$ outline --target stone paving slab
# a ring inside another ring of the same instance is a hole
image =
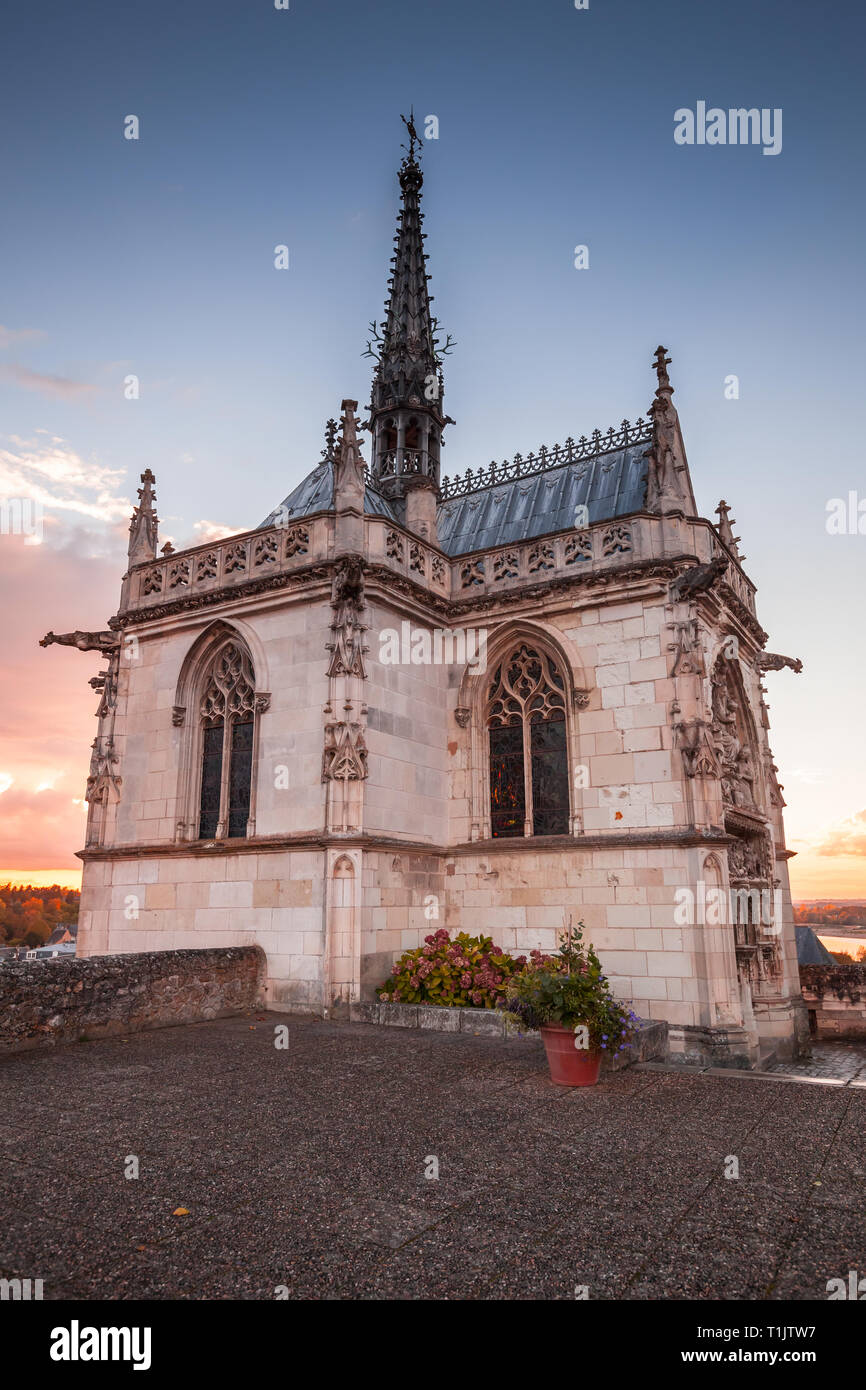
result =
[[[0,1278],[43,1278],[46,1299],[272,1299],[283,1286],[293,1299],[571,1299],[585,1285],[591,1299],[824,1299],[827,1281],[866,1267],[866,1093],[849,1084],[767,1087],[744,1072],[631,1067],[584,1091],[552,1086],[538,1038],[509,1040],[260,1014],[21,1054],[0,1061]],[[278,1024],[289,1025],[289,1049],[273,1046]],[[138,1158],[140,1177],[124,1177],[130,1155]],[[724,1177],[731,1155],[738,1159],[740,1178]],[[424,1177],[435,1158],[439,1178]]]

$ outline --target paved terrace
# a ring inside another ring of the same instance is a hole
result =
[[[270,1299],[281,1284],[296,1298],[574,1298],[575,1286],[587,1284],[592,1299],[824,1299],[827,1279],[866,1269],[866,1086],[629,1069],[592,1090],[568,1091],[551,1086],[537,1038],[510,1042],[371,1026],[330,1024],[268,1014],[175,1028],[8,1057],[0,1063],[0,1276],[44,1278],[46,1298]],[[289,1025],[289,1049],[276,1050],[273,1031],[280,1021]],[[739,1157],[740,1179],[722,1176],[726,1155]],[[424,1179],[426,1157],[439,1157],[439,1180]],[[124,1161],[137,1154],[142,1176],[125,1179]]]

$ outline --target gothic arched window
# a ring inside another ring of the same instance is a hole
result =
[[[496,667],[488,693],[486,713],[489,747],[491,833],[493,837],[568,834],[570,829],[570,815],[565,680],[551,656],[524,642]]]
[[[255,682],[249,655],[239,643],[230,640],[218,649],[206,676],[199,709],[202,726],[202,748],[198,835],[203,839],[245,837],[250,816],[255,710]]]

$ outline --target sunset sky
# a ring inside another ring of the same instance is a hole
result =
[[[865,534],[828,535],[827,502],[866,490],[860,430],[864,374],[862,137],[858,108],[865,23],[857,7],[791,7],[789,3],[597,0],[580,13],[569,0],[410,4],[403,0],[293,0],[290,10],[221,0],[29,5],[13,0],[0,98],[6,130],[0,246],[6,281],[0,324],[0,498],[36,499],[44,509],[43,538],[0,533],[3,653],[0,711],[0,882],[13,875],[74,883],[85,820],[83,797],[97,698],[86,682],[102,667],[96,655],[37,644],[47,629],[102,628],[117,606],[131,508],[142,469],[155,470],[162,537],[181,545],[258,523],[318,461],[325,421],[346,397],[369,400],[368,322],[381,314],[397,204],[402,110],[439,116],[440,139],[424,144],[424,202],[435,310],[458,344],[446,361],[447,474],[645,414],[654,388],[653,349],[666,343],[700,512],[711,517],[722,495],[730,502],[771,650],[802,658],[805,671],[768,674],[772,745],[785,789],[795,897],[866,897],[866,815],[863,627],[856,605],[864,591]],[[675,146],[674,111],[697,104],[783,109],[783,151],[769,158],[757,147]],[[274,270],[274,246],[290,246],[290,269]],[[140,140],[122,138],[126,115],[140,117]],[[575,245],[589,246],[590,269],[574,270]],[[124,377],[140,377],[140,400],[124,399]],[[739,400],[724,398],[727,375],[739,376]]]

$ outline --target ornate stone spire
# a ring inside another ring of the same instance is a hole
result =
[[[154,492],[155,476],[149,468],[141,476],[142,487],[138,489],[139,503],[134,509],[130,524],[128,554],[130,567],[156,558],[158,538],[158,518],[155,508],[156,497]]]
[[[354,400],[344,399],[341,404],[340,438],[338,444],[334,444],[335,476],[335,489],[338,496],[348,491],[357,492],[363,504],[364,478],[364,464],[357,437],[357,422],[355,414],[358,402]]]
[[[437,322],[431,311],[420,197],[423,177],[416,150],[419,140],[412,115],[406,122],[410,142],[399,170],[401,203],[383,324],[371,324],[373,335],[366,352],[376,360],[372,386],[370,427],[373,435],[372,473],[381,492],[402,501],[410,478],[427,477],[438,489],[442,430],[445,424],[441,357],[451,346],[450,337],[441,347],[437,341]]]
[[[334,443],[334,504],[336,512],[335,546],[337,554],[359,555],[364,549],[364,515],[365,481],[364,463],[357,438],[356,400],[343,399],[341,409],[340,439]]]
[[[653,428],[652,444],[648,452],[649,464],[647,499],[647,510],[661,513],[680,512],[694,516],[696,508],[677,411],[672,402],[673,391],[667,369],[671,362],[664,347],[660,346],[655,351],[654,362],[658,382],[655,395],[649,411]]]
[[[746,557],[739,552],[739,543],[741,538],[733,534],[733,524],[729,519],[730,508],[723,498],[716,509],[716,513],[719,517],[718,531],[722,540],[737,560],[744,561]]]

